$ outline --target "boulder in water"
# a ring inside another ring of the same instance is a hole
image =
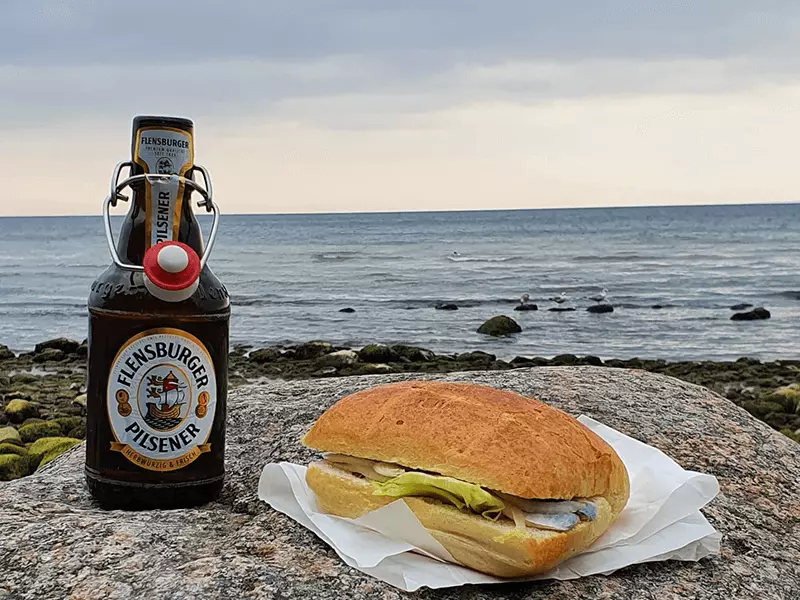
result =
[[[517,311],[537,311],[539,307],[535,304],[529,304],[525,303],[527,304],[520,304],[516,306],[515,306],[514,310]]]
[[[456,304],[452,303],[439,303],[435,305],[435,309],[438,310],[447,310],[451,311],[458,310],[458,306]]]
[[[730,306],[730,310],[739,311],[745,310],[752,307],[754,305],[747,303],[741,303]]]
[[[614,311],[613,305],[608,304],[598,304],[587,307],[587,312],[597,314],[610,313]]]
[[[737,313],[731,316],[730,320],[739,321],[745,321],[769,319],[771,317],[771,313],[766,309],[762,307],[757,307],[750,311]]]
[[[657,310],[665,308],[663,307],[665,306],[658,304],[656,304],[651,306],[652,309],[656,309]]]
[[[519,333],[523,330],[518,323],[508,316],[500,315],[491,318],[482,324],[477,330],[478,333],[498,337],[515,333]]]
[[[484,364],[493,363],[496,359],[495,355],[480,351],[473,351],[460,354],[456,357],[457,361],[463,362]]]
[[[15,353],[10,350],[6,345],[0,344],[0,360],[9,359],[15,358]]]
[[[339,311],[337,312],[344,313],[354,313],[357,311],[351,307],[344,307],[346,308],[339,309]]]
[[[576,311],[576,308],[572,307],[553,307],[548,309],[549,312],[572,312]]]

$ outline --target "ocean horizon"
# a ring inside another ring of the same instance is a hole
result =
[[[257,346],[299,343],[317,338],[353,348],[372,342],[416,344],[440,352],[482,350],[507,359],[517,355],[591,354],[605,358],[657,358],[669,360],[729,360],[744,356],[765,359],[800,358],[794,339],[796,318],[800,315],[800,203],[722,205],[356,213],[223,215],[217,245],[209,264],[231,293],[233,308],[231,342]],[[30,350],[35,343],[51,337],[85,338],[89,286],[110,262],[100,216],[0,217],[0,342],[17,351]],[[486,318],[505,313],[520,322],[524,332],[505,339],[486,338],[475,331]],[[768,308],[773,318],[754,322],[731,322],[732,306],[743,303]],[[615,312],[592,315],[585,310],[604,287]],[[512,310],[524,293],[540,310],[520,313]],[[563,291],[575,312],[550,312]],[[439,303],[455,303],[457,311],[436,310]],[[210,220],[200,217],[206,235]]]

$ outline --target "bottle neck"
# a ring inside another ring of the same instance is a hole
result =
[[[132,198],[130,210],[120,233],[118,252],[134,264],[141,264],[145,250],[162,241],[176,240],[189,244],[197,253],[202,253],[202,236],[190,204],[191,190],[174,176],[147,180],[132,186]],[[152,119],[134,123],[132,146],[132,174],[171,175],[192,179],[192,169],[194,165],[193,130],[191,126],[176,127],[165,120]]]

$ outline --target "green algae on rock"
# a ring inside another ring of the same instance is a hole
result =
[[[23,456],[28,454],[27,450],[24,446],[6,442],[0,442],[0,454],[15,454]]]
[[[41,468],[74,446],[80,443],[81,440],[72,438],[62,437],[57,437],[53,438],[42,438],[30,446],[29,452],[32,456],[41,457],[38,463],[37,469]]]
[[[28,475],[30,471],[30,461],[28,456],[22,456],[18,454],[0,454],[0,481],[10,481]]]
[[[61,435],[61,428],[58,423],[51,421],[43,421],[45,422],[33,423],[20,427],[19,434],[23,442],[29,443],[45,437],[52,437]]]
[[[37,404],[27,400],[19,399],[13,399],[6,404],[4,411],[11,422],[17,423],[21,423],[27,419],[30,418],[38,417],[40,413],[39,407]]]

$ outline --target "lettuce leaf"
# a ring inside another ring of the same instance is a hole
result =
[[[466,508],[491,520],[498,520],[505,506],[501,500],[480,486],[449,477],[432,475],[418,472],[407,472],[382,483],[374,482],[374,495],[385,496],[399,498],[406,496],[423,496],[434,497],[449,503],[462,510]]]

